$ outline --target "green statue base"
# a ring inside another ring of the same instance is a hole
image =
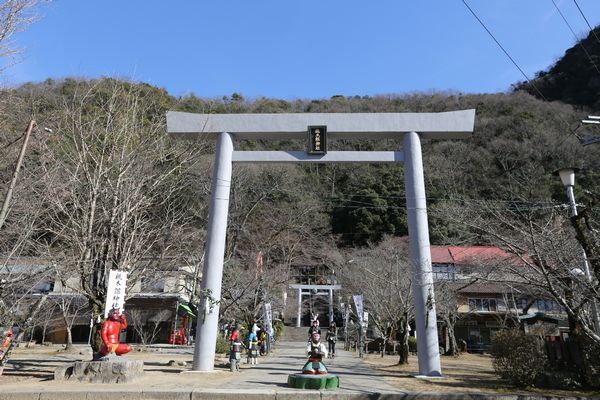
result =
[[[292,374],[288,375],[288,386],[300,389],[312,389],[317,390],[322,389],[326,389],[330,390],[339,388],[339,377],[332,374],[305,374],[300,373],[296,374]]]

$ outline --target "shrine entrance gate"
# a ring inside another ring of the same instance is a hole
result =
[[[232,163],[321,163],[344,162],[383,163],[404,162],[410,257],[413,270],[413,291],[418,352],[419,373],[424,376],[441,376],[441,371],[432,272],[421,147],[420,139],[457,139],[470,137],[474,126],[475,110],[467,110],[437,113],[318,113],[276,114],[199,114],[176,112],[167,112],[167,132],[175,137],[212,138],[217,140],[209,214],[206,249],[202,281],[202,297],[200,301],[193,366],[193,371],[209,371],[214,369],[215,345],[217,337],[222,279],[232,167]],[[330,151],[319,151],[315,155],[314,127],[325,127],[328,141],[336,139],[378,139],[403,138],[403,151]],[[304,139],[309,135],[310,151],[238,151],[233,148],[236,141],[249,139],[260,140]]]

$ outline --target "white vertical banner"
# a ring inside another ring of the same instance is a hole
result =
[[[272,322],[272,310],[271,303],[265,303],[264,306],[265,325],[265,329],[268,329],[268,333],[270,333],[270,330],[273,329]]]
[[[110,270],[109,275],[106,299],[104,315],[104,318],[107,318],[109,311],[114,308],[122,310],[125,302],[125,292],[128,272],[116,270]]]
[[[369,313],[365,311],[364,313],[363,311],[363,316],[362,325],[364,329],[368,328]]]
[[[355,304],[357,316],[362,321],[364,309],[363,304],[363,295],[353,295],[353,299]]]

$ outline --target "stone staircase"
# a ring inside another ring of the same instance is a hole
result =
[[[300,328],[293,326],[285,326],[283,334],[282,341],[291,342],[307,342],[308,338],[308,327],[300,327]]]
[[[300,328],[293,326],[285,326],[283,335],[282,337],[282,341],[291,342],[308,342],[308,333],[309,327],[300,327]],[[324,342],[327,335],[328,329],[321,327],[321,337]]]

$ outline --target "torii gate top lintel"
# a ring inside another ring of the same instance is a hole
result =
[[[224,132],[232,134],[238,139],[282,139],[305,138],[308,125],[326,125],[330,139],[346,139],[351,138],[372,139],[401,137],[405,132],[416,132],[424,139],[461,139],[470,137],[474,129],[475,109],[464,110],[436,113],[289,113],[267,114],[201,114],[171,111],[167,113],[167,132],[176,136],[196,138],[200,135],[213,135]]]

